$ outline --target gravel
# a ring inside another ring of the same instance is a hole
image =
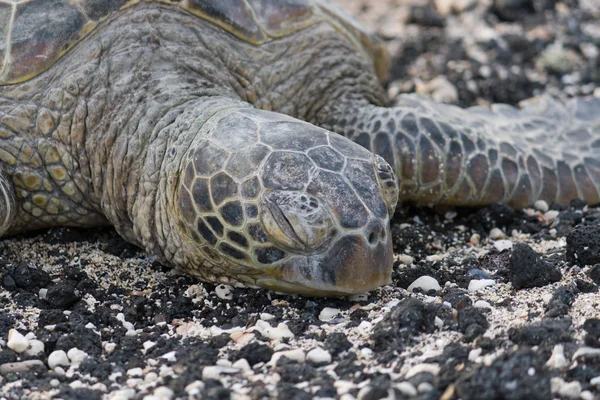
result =
[[[392,283],[365,295],[342,299],[317,299],[205,284],[169,271],[139,249],[124,242],[113,229],[56,229],[0,240],[0,397],[10,399],[177,399],[181,398],[240,399],[382,398],[449,399],[499,399],[600,398],[600,323],[598,316],[600,273],[600,209],[575,201],[567,207],[539,202],[532,208],[517,211],[501,205],[472,209],[400,207],[391,226],[396,257]],[[392,55],[392,68],[385,85],[392,99],[397,93],[415,92],[466,107],[501,102],[516,105],[521,100],[546,92],[560,97],[599,94],[600,70],[600,7],[596,1],[516,0],[342,0],[345,7],[384,38]]]

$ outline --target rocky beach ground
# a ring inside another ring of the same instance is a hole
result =
[[[600,208],[576,201],[565,207],[541,202],[522,211],[498,205],[476,209],[400,207],[392,223],[395,255],[393,283],[367,294],[344,299],[318,299],[201,283],[168,270],[120,238],[113,229],[51,229],[0,241],[0,399],[165,399],[188,398],[219,399],[455,399],[600,399]],[[548,93],[564,99],[578,95],[600,95],[600,2],[593,0],[344,0],[339,2],[362,22],[384,38],[392,55],[392,69],[385,83],[392,100],[398,93],[415,92],[464,107],[502,102],[514,105],[537,94]]]

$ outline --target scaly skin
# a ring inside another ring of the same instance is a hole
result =
[[[600,203],[600,98],[575,98],[565,105],[547,95],[524,102],[522,110],[504,105],[494,105],[491,110],[486,108],[474,108],[463,110],[453,106],[442,105],[416,95],[404,95],[397,98],[398,106],[393,108],[379,107],[357,100],[341,101],[327,110],[322,110],[320,125],[327,129],[340,133],[383,157],[393,166],[399,181],[401,201],[423,204],[440,204],[466,206],[478,206],[501,202],[516,208],[523,208],[539,200],[566,205],[573,199],[582,199],[592,205]]]

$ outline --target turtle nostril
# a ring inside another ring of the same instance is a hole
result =
[[[380,233],[382,239],[385,240],[386,238],[386,229],[384,228],[382,228],[381,233],[381,235]]]
[[[377,240],[377,235],[376,231],[372,231],[369,236],[368,239],[369,243],[374,245]]]

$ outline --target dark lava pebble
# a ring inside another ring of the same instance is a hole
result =
[[[518,344],[525,344],[530,346],[534,346],[543,344],[552,345],[563,342],[571,341],[570,329],[572,324],[571,318],[564,318],[562,319],[546,319],[540,322],[534,323],[520,327],[514,327],[509,329],[508,334],[511,341]]]
[[[310,400],[313,398],[312,395],[305,391],[296,387],[289,383],[283,383],[278,385],[279,389],[277,396],[277,400]]]
[[[391,310],[374,328],[372,336],[372,340],[374,340],[374,349],[377,351],[383,350],[393,347],[403,348],[406,343],[411,337],[420,333],[431,333],[436,329],[435,320],[436,315],[444,321],[451,321],[451,312],[449,308],[439,304],[427,304],[420,300],[413,298],[407,298],[402,300],[395,306]]]
[[[463,341],[469,342],[481,335],[489,328],[489,323],[480,309],[473,307],[466,307],[458,311],[458,329],[464,334]]]
[[[520,20],[534,13],[533,0],[494,0],[493,2],[492,11],[500,20],[512,22]]]
[[[14,327],[15,323],[15,318],[11,315],[7,313],[0,313],[0,337],[5,338],[7,337],[8,333],[9,330]]]
[[[8,269],[2,277],[2,283],[5,288],[10,291],[13,291],[18,288],[31,292],[35,292],[51,283],[51,279],[48,273],[40,269],[31,267],[24,263]]]
[[[237,352],[231,354],[230,358],[234,361],[244,358],[249,364],[251,366],[261,362],[268,362],[271,358],[274,352],[272,348],[264,344],[256,342],[251,342],[243,347]]]
[[[56,342],[55,349],[67,351],[72,348],[77,348],[91,355],[100,355],[102,351],[102,344],[100,336],[90,329],[86,328],[83,325],[70,329],[70,332],[60,336]]]
[[[548,303],[546,309],[545,318],[554,318],[562,316],[567,315],[570,307],[575,300],[579,290],[575,287],[565,286],[560,286],[554,293],[552,297]]]
[[[556,282],[560,280],[562,275],[558,268],[541,259],[540,255],[533,250],[530,246],[524,243],[518,243],[514,245],[509,264],[509,268],[510,280],[514,288],[518,290],[524,288],[542,287],[550,283]]]
[[[583,325],[583,329],[587,332],[584,339],[585,344],[589,346],[596,347],[600,348],[600,319],[596,318],[590,318],[585,321]]]
[[[293,383],[299,383],[305,381],[311,381],[315,376],[315,368],[309,364],[286,361],[280,362],[286,357],[282,357],[277,364],[277,371],[280,375],[283,381]],[[279,365],[283,363],[285,365]]]
[[[496,399],[517,400],[517,399],[544,400],[552,398],[550,382],[551,376],[545,364],[546,360],[545,356],[525,348],[519,348],[516,352],[503,354],[494,361],[489,367],[481,365],[473,371],[467,372],[461,375],[456,385],[457,394],[464,400]]]
[[[588,225],[580,224],[567,235],[567,240],[566,255],[568,263],[582,266],[600,264],[600,224]]]
[[[49,286],[46,297],[46,302],[53,308],[68,309],[81,299],[81,292],[76,287],[76,282],[70,281],[63,281]]]
[[[444,289],[442,296],[443,301],[450,303],[453,308],[458,309],[471,306],[474,303],[468,295],[468,291],[461,288],[449,287]]]
[[[595,264],[590,270],[588,274],[591,279],[598,285],[600,285],[600,264]]]
[[[64,387],[58,395],[57,398],[69,399],[76,400],[100,400],[104,397],[102,392],[86,388],[77,388],[73,389],[69,387]]]
[[[324,342],[324,348],[332,354],[332,356],[336,356],[345,351],[350,349],[352,347],[352,343],[348,340],[346,334],[342,332],[333,332],[327,336]]]
[[[592,282],[591,282],[587,280],[577,278],[575,281],[576,286],[579,291],[583,293],[593,293],[597,291],[598,291],[598,286]]]

